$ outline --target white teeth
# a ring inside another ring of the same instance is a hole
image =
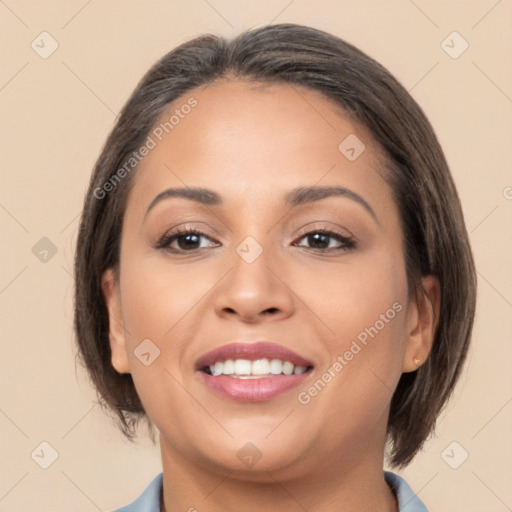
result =
[[[212,375],[217,376],[222,374],[223,372],[224,364],[221,362],[216,362],[214,365],[210,366],[210,368]]]
[[[274,359],[270,361],[270,373],[276,375],[278,375],[282,373],[283,369],[283,364],[281,360],[277,359]]]
[[[222,373],[225,375],[231,375],[235,373],[235,368],[234,361],[232,360],[228,360],[223,363],[223,369]]]
[[[251,373],[251,369],[252,365],[250,360],[237,359],[234,364],[235,370],[235,374],[238,375],[250,375]]]
[[[252,361],[252,375],[266,375],[270,373],[270,365],[268,359],[261,359],[257,360]]]
[[[292,375],[294,371],[294,365],[290,362],[286,361],[283,365],[283,373],[286,375]]]
[[[210,371],[213,376],[225,375],[238,378],[246,379],[266,377],[283,374],[288,375],[305,373],[308,367],[300,366],[294,366],[294,364],[288,361],[284,361],[277,359],[270,360],[265,358],[252,361],[244,359],[228,360],[221,362],[219,361],[209,367]]]

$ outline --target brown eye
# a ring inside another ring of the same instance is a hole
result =
[[[165,249],[174,252],[191,252],[206,247],[201,245],[201,240],[204,239],[209,240],[214,246],[215,244],[212,239],[206,236],[205,234],[193,229],[184,229],[179,231],[165,234],[158,243],[156,247],[159,249]]]
[[[318,230],[318,229],[305,234],[301,238],[301,240],[305,239],[309,245],[310,248],[317,250],[347,250],[355,248],[355,242],[351,239],[345,236],[335,232],[326,230]],[[332,242],[339,244],[333,246]],[[301,248],[306,246],[299,244]]]

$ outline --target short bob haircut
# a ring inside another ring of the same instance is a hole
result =
[[[78,357],[96,388],[100,405],[108,412],[126,437],[134,440],[140,420],[144,420],[154,443],[154,426],[144,410],[130,374],[120,374],[112,367],[109,340],[109,318],[101,285],[101,276],[107,268],[119,269],[122,226],[127,197],[136,167],[121,180],[119,171],[144,143],[158,119],[174,100],[194,88],[224,78],[263,84],[277,83],[303,86],[320,93],[369,130],[383,151],[382,169],[399,211],[404,240],[404,255],[410,296],[420,291],[420,277],[432,274],[438,278],[441,286],[441,303],[432,350],[427,360],[416,372],[403,373],[392,398],[387,429],[387,458],[392,466],[403,467],[410,462],[434,430],[436,420],[451,394],[458,379],[468,351],[476,305],[476,278],[474,264],[459,198],[441,147],[425,114],[401,84],[381,65],[350,44],[326,32],[296,24],[278,24],[248,30],[231,40],[209,34],[197,37],[179,46],[159,60],[144,76],[123,108],[97,160],[84,203],[76,250],[74,323],[78,347]]]

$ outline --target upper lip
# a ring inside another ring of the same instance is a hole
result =
[[[313,366],[312,362],[306,359],[289,349],[281,345],[266,341],[258,341],[254,342],[235,342],[224,345],[208,352],[198,359],[195,366],[196,370],[200,370],[213,364],[220,361],[225,361],[229,359],[239,359],[254,360],[266,358],[269,359],[279,359],[283,361],[288,361],[297,366],[305,366],[303,367]]]

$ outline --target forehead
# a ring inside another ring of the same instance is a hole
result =
[[[153,147],[138,166],[131,194],[137,202],[148,204],[154,196],[166,188],[174,186],[200,186],[220,190],[223,196],[237,198],[242,195],[261,198],[284,192],[294,186],[331,185],[341,184],[374,196],[389,194],[389,189],[381,177],[383,157],[380,149],[365,126],[349,118],[340,107],[319,92],[298,85],[284,84],[266,84],[224,79],[189,91],[173,102],[159,119],[149,134]]]

